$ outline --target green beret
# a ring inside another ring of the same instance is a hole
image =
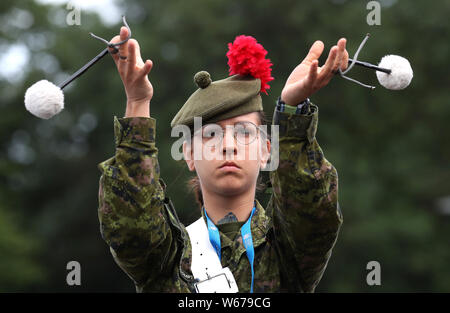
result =
[[[261,85],[260,79],[255,78],[249,75],[245,76],[237,74],[221,80],[216,81],[212,81],[209,73],[205,71],[201,71],[194,76],[194,80],[199,88],[191,95],[173,119],[171,123],[171,127],[178,125],[185,125],[193,129],[194,121],[194,117],[202,117],[202,125],[209,123],[213,123],[240,115],[258,111],[263,111],[262,100],[260,95]]]

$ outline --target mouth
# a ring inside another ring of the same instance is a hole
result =
[[[237,164],[233,162],[228,162],[228,161],[224,163],[219,167],[219,169],[224,170],[239,170],[240,168]]]

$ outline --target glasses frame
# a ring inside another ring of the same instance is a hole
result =
[[[202,142],[205,146],[212,147],[222,144],[226,132],[226,128],[231,127],[233,128],[233,137],[235,140],[235,142],[245,146],[247,146],[254,142],[255,139],[259,137],[261,131],[264,135],[265,133],[261,128],[262,125],[258,126],[252,122],[248,121],[240,121],[230,125],[225,125],[225,129],[218,124],[212,123],[207,124],[202,126],[203,127],[193,134],[198,137],[200,133],[201,135]],[[239,140],[239,136],[236,130],[237,125],[247,124],[252,125],[256,131],[254,138],[252,138],[250,142],[246,143]],[[220,136],[216,135],[212,136],[209,140],[205,142],[205,138],[209,138],[203,136],[203,132],[205,128],[210,125],[216,126],[218,131],[220,127],[221,134]],[[219,141],[214,139],[218,137]],[[213,142],[211,143],[208,142]]]

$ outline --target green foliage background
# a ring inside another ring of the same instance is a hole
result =
[[[317,137],[327,157],[338,169],[340,186],[339,197],[345,221],[332,257],[317,292],[383,292],[450,291],[450,217],[450,200],[449,90],[450,81],[446,72],[449,67],[450,1],[381,1],[381,26],[369,26],[366,21],[368,1],[323,0],[309,1],[246,1],[192,0],[188,1],[132,0],[118,2],[140,44],[143,57],[152,59],[155,65],[150,75],[155,91],[150,113],[157,119],[157,138],[162,176],[168,185],[168,193],[185,224],[194,221],[198,212],[184,182],[191,176],[184,164],[170,159],[170,121],[195,88],[192,79],[197,70],[208,70],[215,81],[228,75],[225,55],[228,43],[238,34],[252,35],[266,48],[273,63],[273,80],[268,96],[262,96],[266,113],[271,118],[276,100],[290,72],[303,59],[314,40],[320,39],[325,43],[326,51],[319,61],[324,62],[328,51],[341,37],[346,37],[351,55],[368,31],[371,36],[359,58],[375,64],[386,54],[399,54],[410,60],[415,76],[410,86],[402,91],[389,91],[378,85],[374,72],[359,68],[352,70],[350,76],[379,87],[372,91],[337,78],[311,98],[320,108],[320,119]],[[23,44],[31,54],[21,77],[0,77],[0,291],[62,291],[66,292],[115,291],[135,292],[133,284],[115,264],[100,236],[97,216],[99,172],[96,165],[114,154],[113,116],[124,116],[126,99],[122,83],[111,58],[107,56],[66,89],[64,111],[50,120],[41,120],[28,113],[23,104],[24,93],[31,84],[43,78],[58,83],[99,53],[105,47],[87,34],[91,31],[110,40],[117,33],[121,24],[105,25],[96,13],[81,11],[81,25],[68,26],[65,21],[68,11],[65,5],[46,5],[30,1],[2,0],[0,4],[0,49],[5,52],[13,44]],[[82,270],[82,285],[77,287],[66,286],[66,264],[72,260],[80,262]],[[381,264],[381,286],[368,286],[366,264],[374,259]],[[268,198],[260,195],[263,202]]]

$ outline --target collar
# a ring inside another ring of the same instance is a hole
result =
[[[266,240],[266,235],[269,229],[270,217],[267,216],[265,210],[256,198],[254,203],[256,208],[253,216],[251,222],[251,227],[253,242],[255,248],[261,244]],[[221,246],[222,248],[233,245],[233,241],[230,239],[219,230],[220,235],[221,239]],[[238,240],[241,249],[245,250],[240,233],[236,239]],[[207,222],[206,217],[202,209],[201,214],[204,221]]]

